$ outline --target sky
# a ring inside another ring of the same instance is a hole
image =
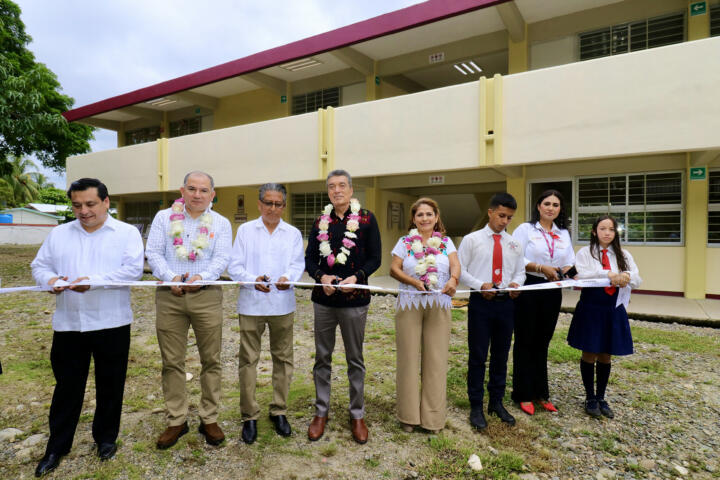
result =
[[[415,4],[419,0],[285,0],[269,1],[247,0],[133,0],[113,1],[91,0],[16,0],[22,11],[21,18],[33,40],[29,47],[38,61],[47,65],[57,76],[65,94],[74,98],[78,107],[308,37]],[[91,144],[92,152],[116,147],[116,132],[98,129]],[[46,169],[40,169],[60,188],[65,188],[65,177]]]

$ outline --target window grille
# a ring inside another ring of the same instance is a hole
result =
[[[580,51],[580,60],[584,60],[651,48],[682,42],[685,37],[685,12],[611,26],[589,32],[579,33]]]
[[[134,225],[140,232],[142,236],[146,239],[149,233],[150,226],[155,215],[162,207],[161,203],[149,201],[151,202],[129,202],[125,203],[125,217],[123,220],[127,223]]]
[[[716,36],[720,35],[720,4],[716,4],[710,8],[710,36]]]
[[[708,243],[711,244],[720,245],[720,170],[719,170],[709,172],[709,183],[708,187],[709,191],[708,206]]]
[[[312,192],[310,193],[295,193],[291,194],[291,210],[292,224],[301,231],[303,238],[307,238],[315,220],[321,213],[323,208],[329,201],[326,192]]]
[[[683,195],[682,186],[683,178],[681,172],[621,175],[594,177],[582,177],[577,180],[577,218],[574,223],[575,235],[578,241],[589,241],[591,227],[596,218],[603,214],[609,214],[615,217],[618,222],[622,241],[627,243],[646,244],[681,243],[683,239]]]
[[[177,121],[170,122],[169,127],[169,137],[177,137],[192,134],[199,133],[202,131],[201,124],[201,117],[195,117],[191,118],[188,118]]]
[[[325,108],[329,106],[336,107],[340,105],[340,87],[332,87],[334,88],[325,89],[293,96],[292,101],[292,114],[294,115],[316,111],[321,108]]]
[[[150,142],[157,140],[161,135],[160,126],[153,126],[149,127],[141,128],[125,132],[125,145],[132,145]]]

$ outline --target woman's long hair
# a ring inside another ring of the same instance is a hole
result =
[[[436,231],[445,236],[446,230],[440,216],[440,211],[437,202],[430,198],[426,197],[422,197],[413,203],[410,210],[410,216],[408,229],[418,228],[414,223],[414,217],[417,212],[418,208],[422,205],[426,205],[430,207],[433,211],[437,219],[437,221],[434,227],[434,231]]]
[[[540,221],[540,213],[537,209],[548,196],[555,196],[559,199],[560,205],[560,210],[558,215],[554,222],[558,228],[567,230],[569,225],[568,223],[566,209],[563,195],[558,191],[554,189],[549,189],[542,192],[535,203],[535,208],[533,209],[529,223],[534,224]]]
[[[600,246],[597,234],[597,229],[600,222],[608,219],[612,221],[615,231],[615,235],[610,245],[616,256],[618,268],[620,272],[628,271],[626,259],[622,250],[619,237],[618,226],[616,219],[609,215],[600,215],[595,221],[592,226],[592,230],[590,240],[590,252],[592,256],[602,263],[601,259]]]

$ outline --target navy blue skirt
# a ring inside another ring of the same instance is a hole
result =
[[[583,288],[576,307],[568,333],[567,340],[569,345],[585,352],[596,353],[605,353],[613,355],[628,355],[633,353],[633,344],[628,317],[624,305],[616,306],[618,291],[609,296],[602,287],[598,288]]]

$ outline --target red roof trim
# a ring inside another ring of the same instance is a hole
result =
[[[308,38],[258,53],[236,60],[100,101],[65,112],[64,117],[71,122],[99,114],[201,86],[287,62],[395,33],[454,16],[503,3],[510,0],[430,0],[423,3],[411,6]]]

